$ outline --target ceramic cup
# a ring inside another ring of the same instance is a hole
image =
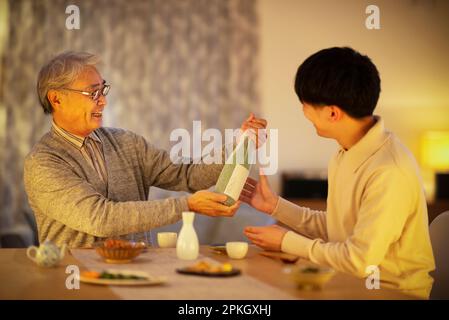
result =
[[[177,239],[177,233],[173,232],[161,232],[157,234],[157,238],[159,247],[164,248],[172,248],[176,247]]]
[[[248,243],[246,242],[227,242],[226,245],[226,251],[229,257],[233,259],[243,259],[246,255],[248,251]]]

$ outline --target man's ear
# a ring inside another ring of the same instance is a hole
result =
[[[330,106],[329,107],[329,120],[332,122],[340,121],[343,116],[343,111],[338,106],[332,105]]]
[[[61,106],[61,94],[57,91],[52,89],[48,91],[47,96],[48,99],[52,106],[54,110],[59,109]]]

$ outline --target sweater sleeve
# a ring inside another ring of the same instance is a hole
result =
[[[216,184],[218,178],[224,164],[207,164],[201,158],[194,162],[190,159],[184,159],[184,161],[172,161],[168,152],[158,149],[148,142],[142,137],[136,135],[137,142],[136,142],[138,153],[143,164],[145,177],[149,186],[154,186],[173,191],[182,191],[193,192],[204,189],[207,189]],[[224,163],[225,148],[223,147],[220,157],[223,163]]]
[[[181,212],[188,210],[187,201],[185,197],[151,201],[133,201],[119,202],[108,199],[96,191],[92,185],[76,174],[69,164],[55,155],[49,154],[39,154],[26,158],[24,172],[24,181],[29,200],[32,207],[67,226],[75,230],[99,237],[106,237],[141,232],[178,221],[181,217]]]
[[[322,239],[310,239],[290,231],[284,237],[282,244],[282,251],[298,255],[309,259],[315,263],[329,266],[339,271],[349,273],[362,278],[366,276],[366,267],[370,265],[379,265],[384,258],[390,245],[399,239],[402,233],[405,223],[412,211],[417,192],[402,172],[397,169],[390,169],[373,175],[369,180],[362,198],[360,210],[357,214],[358,218],[352,235],[342,242],[327,242]]]
[[[326,218],[326,212],[313,210],[309,208],[299,206],[288,201],[280,197],[276,207],[273,212],[272,217],[280,221],[297,232],[309,238],[315,239],[316,238],[327,239]]]

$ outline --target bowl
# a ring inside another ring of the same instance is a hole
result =
[[[246,255],[248,251],[248,243],[246,242],[227,242],[226,245],[226,251],[229,257],[233,259],[243,259]]]
[[[172,248],[176,247],[177,241],[177,233],[173,232],[160,232],[157,234],[157,238],[159,247],[164,248]]]
[[[139,255],[146,248],[146,244],[143,242],[138,242],[130,241],[119,239],[108,239],[108,240],[97,242],[93,244],[93,246],[98,254],[105,259],[107,263],[119,264],[128,263],[130,262]]]
[[[304,266],[299,266],[291,271],[292,277],[298,288],[303,289],[310,290],[318,290],[322,289],[325,284],[332,279],[336,272],[333,269],[325,267],[313,266],[306,265]]]

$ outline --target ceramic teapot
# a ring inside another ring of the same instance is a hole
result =
[[[49,240],[44,241],[39,247],[33,246],[28,247],[27,252],[28,259],[29,258],[40,266],[47,267],[51,267],[55,266],[63,259],[65,252],[66,247],[65,243],[61,248],[59,248]],[[34,255],[31,253],[36,252]]]

